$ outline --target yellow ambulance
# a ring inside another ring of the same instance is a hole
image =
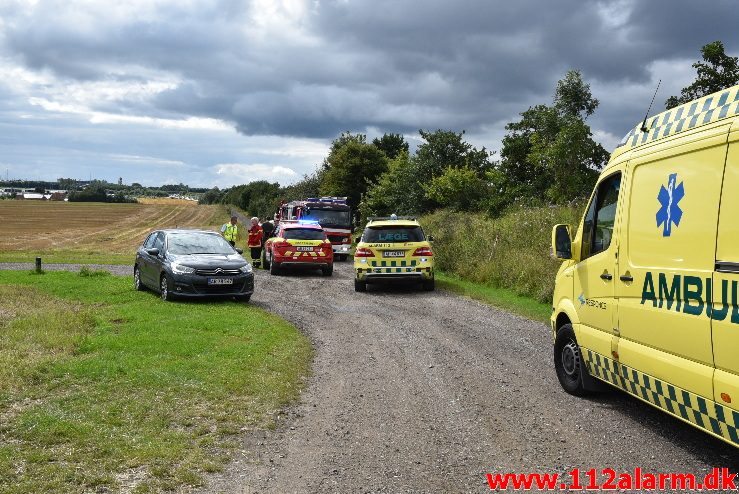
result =
[[[613,153],[601,175],[576,233],[567,225],[555,225],[552,235],[553,256],[563,261],[556,278],[551,321],[554,338],[555,369],[561,385],[569,394],[582,395],[606,382],[735,446],[739,446],[739,245],[739,203],[739,85],[653,116],[630,131]]]

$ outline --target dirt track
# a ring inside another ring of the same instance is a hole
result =
[[[737,450],[620,392],[613,392],[586,399],[573,398],[561,390],[552,370],[551,339],[545,326],[448,293],[427,293],[411,289],[375,290],[362,294],[353,293],[351,264],[337,263],[333,278],[310,272],[273,277],[263,270],[257,271],[257,287],[251,302],[284,316],[312,338],[316,348],[314,373],[300,403],[279,417],[277,431],[251,433],[242,438],[241,449],[225,472],[210,477],[203,493],[223,493],[488,492],[485,473],[527,472],[566,473],[576,467],[584,471],[591,468],[631,472],[636,466],[653,473],[708,473],[712,467],[727,467],[736,472],[739,462]],[[120,274],[130,274],[128,266],[96,266]],[[31,265],[1,264],[3,269],[29,269]]]
[[[712,466],[726,466],[736,471],[739,457],[735,449],[617,391],[586,400],[571,397],[561,390],[552,369],[552,344],[547,327],[451,294],[436,292],[431,294],[410,289],[374,290],[364,294],[354,293],[350,263],[337,263],[333,278],[323,278],[318,272],[275,277],[259,270],[253,303],[284,316],[311,337],[316,347],[314,375],[301,403],[284,415],[276,432],[252,434],[244,438],[242,450],[226,472],[210,479],[206,492],[344,493],[355,492],[487,492],[486,472],[569,472],[573,467],[632,471],[636,467],[657,473],[684,472],[706,474]]]

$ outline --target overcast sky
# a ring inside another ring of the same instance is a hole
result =
[[[343,130],[367,133],[371,138],[384,132],[402,132],[412,144],[417,143],[419,128],[465,130],[471,143],[497,151],[506,125],[532,104],[550,103],[555,85],[568,69],[579,69],[601,103],[590,121],[595,136],[609,151],[644,114],[658,79],[663,81],[655,105],[661,111],[665,99],[694,80],[700,46],[720,38],[731,55],[739,55],[739,3],[735,1],[663,0],[659,1],[489,0],[336,0],[165,0],[87,1],[73,0],[0,0],[0,172],[3,177],[55,180],[59,177],[117,179],[149,185],[184,182],[193,186],[227,186],[262,179],[288,184],[311,172],[327,153],[329,143]]]

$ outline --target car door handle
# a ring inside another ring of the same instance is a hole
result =
[[[604,280],[608,280],[609,281],[613,279],[613,275],[612,275],[608,273],[604,273],[600,275],[600,278]]]
[[[634,278],[630,275],[621,275],[620,278],[621,281],[626,282],[633,282]]]

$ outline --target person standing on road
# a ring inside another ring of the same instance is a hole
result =
[[[221,232],[224,238],[230,243],[232,247],[236,247],[235,246],[238,234],[237,216],[231,216],[229,223],[224,224],[221,228]]]
[[[251,226],[248,231],[248,248],[249,248],[253,266],[258,269],[261,265],[261,255],[262,247],[263,231],[259,224],[259,220],[256,216],[251,219]]]

